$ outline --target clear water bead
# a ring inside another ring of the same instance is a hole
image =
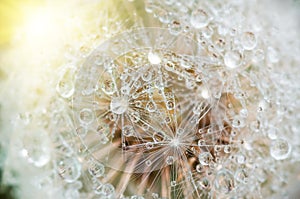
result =
[[[72,157],[64,157],[57,160],[57,167],[59,175],[68,183],[70,183],[74,182],[80,177],[81,173],[81,165],[76,158]]]
[[[202,154],[201,152],[199,156],[198,156],[200,164],[205,165],[209,165],[209,164],[212,159],[212,154],[211,156],[210,152],[203,152]]]
[[[277,139],[272,142],[270,148],[270,153],[273,158],[277,160],[282,160],[287,159],[291,152],[291,146],[289,142],[285,140],[281,139]]]
[[[198,29],[202,28],[208,25],[210,19],[207,13],[207,12],[202,9],[196,9],[198,10],[194,10],[191,15],[190,22],[193,27],[197,29]]]
[[[240,66],[242,62],[242,54],[240,52],[236,51],[229,51],[225,53],[224,60],[225,65],[230,69],[232,69],[236,68]]]
[[[74,75],[72,70],[71,69],[67,69],[56,86],[56,89],[60,96],[64,98],[68,98],[72,96],[74,93],[75,89],[73,79],[73,75]]]
[[[133,135],[134,134],[134,130],[133,126],[129,125],[125,125],[122,129],[122,134],[127,137],[129,137]]]
[[[94,119],[94,116],[92,110],[88,108],[83,108],[79,113],[79,119],[82,124],[86,125],[91,124]]]
[[[227,194],[233,190],[235,185],[234,178],[232,173],[226,169],[221,169],[217,174],[215,178],[214,185],[216,190],[222,193]]]
[[[110,107],[111,111],[116,114],[123,114],[128,109],[128,105],[129,106],[127,97],[122,96],[120,97],[116,97],[111,100]]]
[[[89,172],[92,176],[99,177],[103,175],[105,171],[105,169],[104,165],[100,163],[95,161],[96,160],[91,160],[88,171],[89,171]]]
[[[257,44],[257,40],[255,34],[251,32],[246,32],[244,33],[243,34],[241,40],[243,46],[245,50],[251,50],[255,48]]]
[[[102,195],[109,198],[115,195],[115,190],[114,186],[108,183],[107,184],[103,184],[100,189],[100,191],[101,195]]]
[[[166,159],[167,166],[168,165],[172,165],[173,164],[175,160],[173,156],[168,156]]]

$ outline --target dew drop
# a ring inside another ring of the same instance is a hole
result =
[[[277,129],[274,127],[272,127],[268,129],[267,134],[270,139],[273,140],[277,138]]]
[[[146,144],[146,148],[149,150],[153,148],[153,143],[151,142],[147,142]]]
[[[205,11],[201,9],[196,9],[198,10],[194,10],[191,15],[190,22],[191,24],[194,28],[199,29],[204,27],[208,25],[210,19],[206,11]]]
[[[92,123],[94,119],[94,116],[92,110],[88,108],[83,108],[79,113],[79,117],[80,123],[84,124],[82,125],[87,125]]]
[[[210,152],[202,152],[204,153],[200,153],[200,155],[198,157],[200,164],[205,165],[203,166],[208,165],[209,165],[209,164],[212,159],[212,154],[211,156]]]
[[[104,184],[102,185],[100,190],[101,194],[102,195],[106,197],[107,198],[108,198],[112,197],[115,193],[115,189],[112,184],[106,183],[108,184]]]
[[[151,160],[148,160],[144,163],[148,166],[151,166],[152,162]]]
[[[103,82],[101,86],[102,91],[108,95],[111,95],[116,92],[116,88],[114,84],[111,80],[107,80]]]
[[[257,40],[255,34],[251,32],[246,32],[242,34],[241,40],[242,44],[245,50],[251,50],[255,48],[257,44]]]
[[[152,72],[148,71],[147,71],[142,75],[142,79],[146,82],[150,81],[152,77]],[[155,60],[151,60],[154,62],[157,63],[157,61],[155,62]],[[148,54],[148,58],[149,60],[149,56]],[[154,64],[153,62],[152,64]]]
[[[66,182],[70,183],[74,182],[80,177],[81,173],[81,166],[77,159],[76,159],[73,157],[64,157],[57,160],[57,169],[59,174]]]
[[[90,175],[97,177],[97,178],[103,176],[104,172],[105,172],[105,168],[104,165],[98,162],[95,161],[97,160],[91,160],[89,164],[88,173],[89,171]]]
[[[224,148],[224,152],[227,153],[231,153],[232,149],[232,147],[228,145],[227,144]]]
[[[229,51],[225,53],[224,60],[225,65],[230,69],[232,69],[236,68],[240,66],[242,62],[242,56],[240,52],[236,51]]]
[[[112,99],[110,105],[110,109],[113,113],[118,114],[122,114],[127,110],[129,105],[128,102],[128,98],[123,96],[119,97],[116,97]]]
[[[127,137],[129,137],[133,135],[134,135],[134,128],[130,125],[125,125],[122,129],[122,134]]]
[[[73,81],[69,78],[65,77],[68,75],[65,74],[58,83],[56,87],[56,89],[60,96],[64,98],[68,98],[72,96],[73,95],[75,90]]]
[[[238,169],[235,174],[235,179],[239,182],[246,184],[248,181],[248,176],[249,176],[248,172],[244,169]]]
[[[287,159],[290,154],[291,150],[291,146],[288,141],[281,139],[277,139],[272,142],[270,148],[270,153],[273,158],[277,160],[282,160]]]
[[[173,156],[168,156],[166,159],[167,166],[168,165],[172,165],[173,164],[175,160]]]
[[[153,101],[149,101],[146,105],[146,110],[147,110],[151,113],[156,111],[156,107],[157,108],[155,103]]]
[[[210,184],[210,181],[206,178],[205,177],[201,179],[202,180],[197,181],[197,183],[200,189],[205,189],[209,188]]]
[[[203,166],[201,164],[197,164],[196,167],[196,171],[199,173],[203,172]]]
[[[175,182],[177,181],[171,181],[171,187],[175,187],[177,183]]]
[[[179,35],[182,30],[182,27],[179,21],[172,21],[168,26],[168,27],[170,34],[175,35],[175,36]]]
[[[221,169],[217,174],[215,178],[214,185],[215,189],[220,192],[226,194],[230,193],[234,188],[234,178],[231,172],[225,169]]]

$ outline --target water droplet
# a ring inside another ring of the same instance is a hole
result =
[[[200,189],[205,189],[209,188],[210,184],[210,181],[206,178],[202,178],[201,180],[197,181],[197,183]]]
[[[264,60],[265,54],[264,56],[264,51],[261,49],[259,49],[255,51],[252,59],[254,61],[252,62],[258,63]]]
[[[127,137],[129,137],[135,134],[133,133],[135,132],[133,127],[130,125],[125,125],[122,129],[122,134]]]
[[[151,113],[156,111],[156,107],[157,108],[155,103],[151,100],[152,101],[149,101],[146,105],[146,109]]]
[[[241,40],[242,44],[245,50],[251,50],[255,48],[257,44],[257,40],[255,34],[251,32],[246,32],[242,34]]]
[[[269,138],[273,140],[277,138],[277,129],[274,127],[270,127],[267,132]]]
[[[198,10],[194,10],[191,15],[190,22],[193,27],[197,29],[203,28],[203,27],[207,26],[210,20],[209,16],[208,16],[207,12],[202,9],[196,9]]]
[[[151,64],[156,65],[161,63],[161,59],[158,54],[151,52],[149,52],[148,55],[148,60]]]
[[[95,160],[90,160],[88,171],[90,174],[90,175],[94,176],[98,178],[98,177],[103,176],[104,172],[105,172],[105,168],[103,164],[100,163]]]
[[[198,139],[198,146],[205,146],[206,144],[205,140],[204,139],[200,139],[199,141]]]
[[[170,110],[174,109],[174,105],[173,101],[169,100],[166,102],[166,106],[168,110]]]
[[[175,187],[177,185],[176,181],[171,181],[171,187]]]
[[[144,163],[148,166],[151,166],[152,165],[152,161],[150,160],[148,160]]]
[[[249,175],[246,169],[238,169],[235,174],[235,179],[239,182],[246,184],[248,181],[248,177]]]
[[[172,21],[168,26],[170,34],[175,35],[175,36],[179,35],[182,30],[182,27],[179,21]]]
[[[154,132],[152,136],[154,142],[161,142],[165,141],[166,137],[166,135],[164,133],[160,132]]]
[[[142,78],[145,82],[147,82],[151,80],[152,76],[152,72],[148,71],[147,71],[143,73]],[[153,62],[156,60],[152,60]]]
[[[165,10],[162,10],[158,13],[159,19],[161,22],[166,24],[170,22],[172,18],[172,13],[169,12]]]
[[[94,119],[94,116],[92,110],[88,108],[83,108],[79,113],[79,117],[80,123],[82,123],[84,125],[88,125],[92,123]]]
[[[229,51],[225,53],[224,60],[225,65],[230,69],[232,69],[236,68],[240,66],[242,62],[242,56],[240,52],[236,51]]]
[[[68,69],[61,78],[56,87],[56,89],[60,96],[64,98],[68,98],[72,96],[75,90],[74,86],[73,77],[73,71],[72,73],[71,69]]]
[[[87,133],[87,128],[84,127],[84,126],[80,126],[76,129],[76,133],[81,137],[85,137]]]
[[[101,196],[102,195],[106,197],[106,198],[110,198],[110,197],[114,196],[115,192],[115,190],[114,186],[108,183],[107,184],[103,184],[100,189]]]
[[[212,156],[210,153],[211,152],[202,152],[202,154],[201,152],[199,156],[198,156],[200,164],[205,165],[203,166],[208,165],[209,165],[209,164],[213,157]]]
[[[57,160],[57,169],[59,174],[66,182],[71,183],[75,182],[80,176],[81,174],[81,166],[77,159],[76,159],[73,157],[64,157]]]
[[[290,154],[291,150],[291,146],[289,142],[285,140],[281,139],[277,139],[272,142],[270,148],[270,153],[273,158],[277,160],[283,160],[287,158]]]
[[[217,174],[215,178],[214,185],[216,190],[222,193],[227,194],[233,190],[234,188],[234,178],[231,172],[225,169],[221,169]]]
[[[203,166],[201,164],[197,164],[196,167],[196,171],[199,173],[203,172]]]
[[[113,113],[118,114],[122,114],[126,111],[127,111],[129,105],[128,102],[128,98],[124,96],[120,96],[122,97],[116,97],[112,98],[110,105],[110,108]]]
[[[246,123],[245,125],[245,120],[242,118],[238,116],[235,116],[232,121],[232,127],[237,128],[241,128],[245,127]]]
[[[153,143],[151,142],[147,142],[146,144],[146,148],[150,150],[151,149],[153,149]]]
[[[102,91],[108,95],[111,95],[116,92],[116,88],[114,83],[112,82],[114,81],[108,80],[107,80],[103,82],[101,86]]]
[[[246,160],[246,157],[244,155],[240,154],[241,155],[236,155],[236,160],[238,164],[244,164]]]
[[[173,164],[175,160],[173,156],[168,156],[166,159],[167,166],[168,165],[172,165]]]
[[[240,112],[240,116],[243,118],[247,118],[248,116],[248,110],[246,109],[241,109]]]
[[[232,149],[232,147],[228,145],[227,144],[224,148],[224,152],[227,153],[231,153]]]

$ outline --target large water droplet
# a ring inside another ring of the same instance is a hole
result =
[[[112,98],[110,105],[110,108],[113,113],[118,114],[122,114],[127,110],[129,105],[128,102],[128,98],[124,96],[120,96],[122,97],[116,97]]]
[[[173,164],[175,160],[173,156],[168,156],[166,159],[167,166],[168,165],[172,165]]]
[[[108,183],[107,184],[103,184],[100,189],[101,196],[102,195],[106,197],[104,198],[112,198],[110,197],[114,196],[115,192],[115,190],[114,186]]]
[[[191,15],[190,22],[193,27],[197,29],[203,28],[204,27],[208,25],[210,19],[207,13],[207,12],[202,9],[197,9],[193,11]]]
[[[201,152],[199,156],[198,156],[200,164],[205,165],[209,165],[209,163],[210,163],[212,159],[212,154],[211,156],[210,152],[203,152],[202,154]]]
[[[146,105],[146,109],[150,112],[155,112],[157,107],[155,103],[153,101],[149,101]]]
[[[217,174],[215,178],[214,185],[216,190],[222,193],[227,194],[233,190],[235,185],[234,180],[233,174],[229,171],[225,169],[221,169]]]
[[[64,157],[57,160],[57,167],[59,175],[67,182],[70,183],[74,182],[80,177],[81,173],[81,166],[77,159],[76,159],[73,157]]]
[[[225,65],[230,69],[232,69],[236,68],[240,66],[242,62],[242,56],[240,52],[236,51],[229,51],[225,53],[224,60]]]
[[[83,108],[79,113],[79,120],[83,125],[87,125],[92,123],[94,119],[94,116],[92,110],[88,108]]]
[[[168,26],[168,27],[170,34],[175,35],[175,36],[179,35],[182,30],[182,27],[179,21],[172,21]]]
[[[241,40],[243,46],[245,50],[251,50],[255,48],[257,44],[257,40],[255,34],[251,32],[246,32],[244,33],[243,34]]]
[[[270,153],[273,158],[277,160],[282,160],[287,159],[290,154],[291,150],[291,146],[288,141],[281,139],[277,139],[272,142],[270,148]]]
[[[116,89],[115,84],[114,85],[113,81],[109,80],[107,80],[103,82],[101,86],[102,91],[108,95],[113,95],[111,94],[115,93]]]

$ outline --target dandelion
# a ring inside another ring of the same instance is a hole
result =
[[[101,198],[105,199],[212,198],[262,198],[284,197],[288,195],[291,180],[297,175],[299,164],[299,103],[298,66],[300,62],[297,52],[299,52],[299,41],[295,39],[300,30],[296,21],[291,19],[295,13],[283,14],[277,4],[272,5],[276,11],[266,11],[269,1],[256,2],[234,1],[200,1],[147,0],[122,2],[122,7],[134,10],[125,21],[117,20],[123,15],[118,11],[112,23],[111,12],[107,15],[111,24],[107,24],[99,31],[98,22],[94,24],[91,32],[97,36],[87,36],[91,40],[87,45],[77,44],[75,48],[66,54],[67,63],[58,71],[57,78],[51,88],[56,91],[44,110],[34,112],[33,116],[21,115],[15,122],[16,130],[37,128],[36,133],[26,134],[25,138],[17,148],[18,153],[32,168],[39,169],[44,172],[36,172],[36,178],[32,186],[41,192],[49,190],[48,198]],[[20,183],[20,193],[26,192],[24,183]],[[30,143],[30,136],[35,139],[37,144]],[[103,40],[97,40],[102,35]]]

